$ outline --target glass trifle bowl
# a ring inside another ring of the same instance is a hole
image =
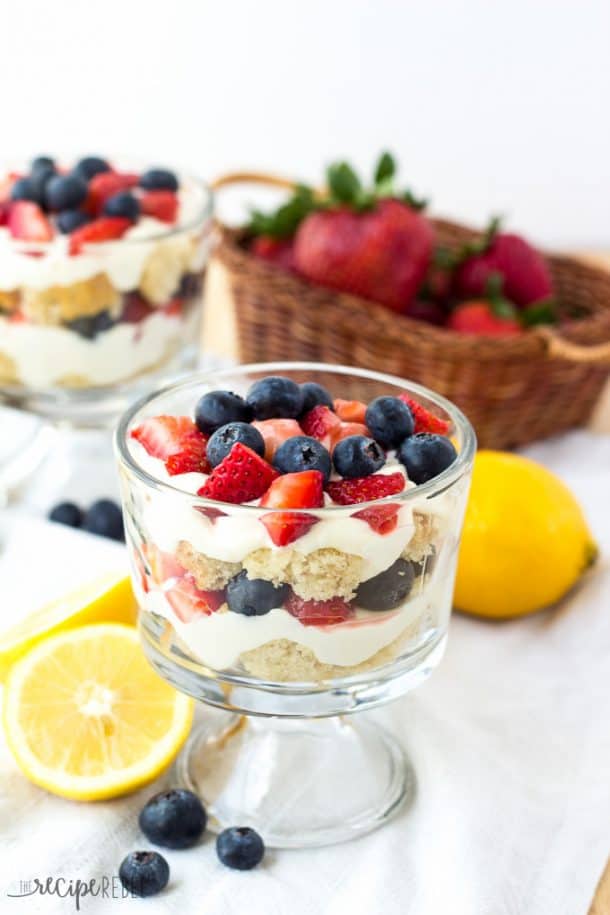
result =
[[[414,772],[397,740],[362,713],[395,699],[424,681],[441,660],[447,635],[460,533],[476,444],[472,426],[454,405],[419,385],[376,372],[314,363],[278,363],[246,366],[198,375],[147,396],[123,414],[116,436],[126,533],[144,650],[153,667],[174,686],[218,710],[206,710],[177,763],[177,778],[201,796],[217,829],[234,823],[255,826],[271,846],[301,847],[341,841],[374,828],[389,818],[414,791]]]
[[[89,156],[73,164],[40,157],[28,165],[0,176],[0,401],[64,428],[100,428],[112,424],[134,397],[180,371],[196,367],[203,280],[210,243],[212,196],[206,185],[189,175]],[[25,469],[24,443],[14,444],[18,466]],[[0,474],[9,477],[10,454],[1,453]]]

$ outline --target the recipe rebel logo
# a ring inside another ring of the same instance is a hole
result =
[[[7,897],[15,899],[23,899],[35,896],[46,896],[64,899],[72,899],[77,913],[81,910],[81,902],[88,897],[117,900],[127,898],[135,898],[135,894],[127,890],[121,883],[117,875],[105,875],[84,880],[77,878],[71,878],[47,876],[43,878],[37,877],[17,881],[10,885],[6,892]]]

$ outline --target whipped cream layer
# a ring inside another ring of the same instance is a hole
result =
[[[440,616],[446,616],[450,599],[446,583],[438,579],[419,594],[411,597],[400,607],[390,612],[374,612],[358,610],[356,618],[342,623],[324,626],[305,626],[283,608],[276,608],[261,616],[248,617],[231,611],[217,612],[188,623],[181,622],[173,612],[162,591],[153,591],[140,597],[141,606],[147,611],[161,616],[168,620],[192,654],[208,666],[221,671],[236,665],[241,654],[278,639],[286,639],[310,649],[321,663],[349,667],[366,661],[397,638],[410,626],[420,620],[424,629]]]
[[[133,376],[168,357],[188,332],[183,317],[158,311],[138,324],[120,323],[89,340],[64,327],[12,322],[0,316],[0,352],[12,359],[20,383],[33,388],[43,388],[56,384],[68,376],[84,377],[92,385],[112,384]]]
[[[172,226],[151,217],[143,217],[117,241],[106,242],[75,256],[69,255],[69,235],[59,234],[48,244],[43,245],[15,240],[6,227],[0,227],[0,290],[10,291],[25,287],[39,290],[54,286],[68,286],[104,272],[114,287],[121,292],[130,291],[138,287],[147,262],[154,250],[161,245],[175,249],[175,253],[186,265],[187,270],[196,272],[202,269],[207,257],[207,245],[198,240],[202,228],[196,224],[205,204],[202,188],[193,181],[184,180],[178,193],[179,211],[176,223]],[[41,256],[27,256],[27,250],[44,251]]]
[[[260,520],[266,511],[232,511],[232,505],[222,503],[223,516],[211,520],[189,504],[187,499],[165,493],[150,493],[143,511],[143,525],[149,539],[164,552],[175,553],[181,540],[189,542],[196,551],[214,559],[230,562],[241,562],[256,549],[267,548],[275,551],[290,550],[305,554],[324,548],[329,548],[362,557],[361,581],[371,578],[395,563],[413,536],[415,528],[411,506],[403,505],[399,508],[396,528],[388,534],[379,534],[365,521],[349,514],[358,511],[358,505],[344,507],[334,506],[303,535],[284,547],[277,547],[270,538],[266,527]],[[195,493],[207,479],[205,474],[193,473],[169,476],[162,460],[151,457],[138,442],[132,441],[129,446],[138,463],[151,475],[189,493]],[[388,472],[405,469],[397,463]]]

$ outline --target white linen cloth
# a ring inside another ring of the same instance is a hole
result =
[[[174,915],[450,915],[586,915],[610,847],[610,440],[580,431],[537,446],[527,452],[558,472],[571,486],[585,508],[602,553],[597,569],[556,609],[524,620],[495,624],[454,616],[447,654],[439,669],[419,691],[377,713],[405,742],[417,771],[418,791],[414,804],[378,832],[346,844],[313,851],[272,851],[261,868],[245,874],[228,870],[217,861],[211,836],[187,852],[164,852],[171,866],[171,883],[160,896],[148,899],[81,899],[82,913]],[[49,897],[8,898],[7,891],[19,893],[20,881],[50,876],[86,880],[114,874],[128,851],[150,846],[137,829],[137,811],[158,786],[152,786],[129,798],[96,804],[77,804],[54,797],[32,786],[20,775],[0,736],[0,912],[53,915],[75,911],[74,900]],[[101,571],[125,562],[123,547],[5,512],[4,527],[12,531],[0,556],[0,610],[3,627],[31,608]]]

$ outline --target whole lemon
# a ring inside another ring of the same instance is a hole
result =
[[[596,558],[597,549],[580,506],[566,485],[548,470],[530,459],[509,453],[483,450],[476,456],[469,502],[467,507],[459,556],[454,603],[457,608],[475,615],[493,618],[517,617],[547,607],[562,597]]]

